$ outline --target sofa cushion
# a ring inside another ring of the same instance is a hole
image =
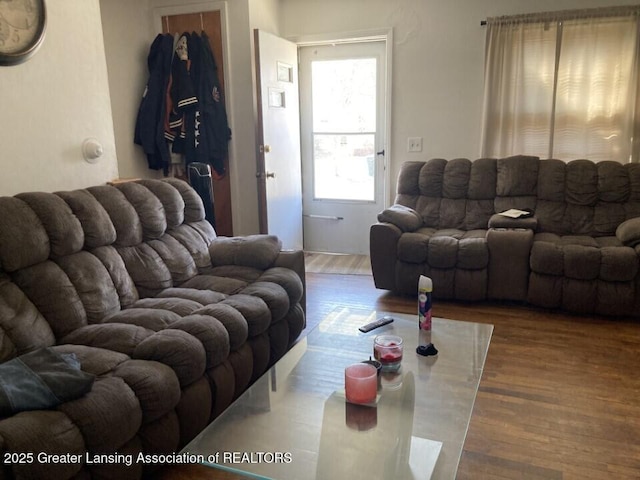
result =
[[[479,270],[487,267],[489,263],[489,252],[486,239],[486,230],[473,230],[466,233],[463,238],[458,241],[458,254],[456,267],[460,269],[471,270]]]
[[[486,200],[467,200],[466,205],[465,223],[464,228],[467,230],[482,229],[486,229],[489,222],[495,211],[494,208],[494,199],[488,199]]]
[[[616,232],[616,237],[624,244],[631,247],[635,246],[640,244],[640,217],[636,217],[627,220],[623,222],[617,227]]]
[[[124,182],[116,185],[116,188],[122,192],[135,210],[141,225],[144,239],[149,240],[161,237],[167,229],[167,221],[163,205],[157,197],[148,189],[142,185],[134,182]]]
[[[588,206],[594,206],[598,197],[598,170],[595,163],[587,160],[575,160],[568,163],[566,167],[566,199],[568,203],[577,205]]]
[[[167,268],[175,285],[179,284],[197,275],[198,271],[193,257],[187,248],[180,243],[177,239],[170,235],[163,235],[161,238],[149,241],[148,245],[153,248]]]
[[[142,421],[146,423],[156,420],[165,415],[175,408],[180,400],[180,386],[176,376],[169,367],[160,363],[140,360],[129,360],[114,368],[113,375],[123,379],[127,385],[134,393],[140,405],[142,414]]]
[[[553,234],[549,234],[544,236],[540,235],[535,235],[530,257],[530,267],[533,272],[550,275],[561,276],[564,272],[564,252],[558,236]]]
[[[56,192],[56,194],[68,204],[74,214],[80,222],[84,235],[85,248],[94,248],[112,244],[116,238],[116,231],[107,212],[97,200],[97,199],[86,190],[77,190],[66,192]]]
[[[55,336],[50,326],[36,307],[26,296],[23,291],[6,276],[0,274],[0,363],[18,355],[38,348],[55,345]]]
[[[133,305],[133,308],[167,310],[177,314],[182,317],[193,313],[202,307],[202,304],[194,300],[176,297],[172,297],[166,296],[162,297],[158,297],[141,299]]]
[[[595,205],[593,221],[594,234],[603,235],[611,235],[621,223],[625,221],[626,216],[624,204],[618,203],[602,202],[600,201]]]
[[[63,335],[87,324],[86,312],[78,293],[67,275],[58,265],[51,261],[46,261],[33,266],[21,269],[14,273],[13,279],[47,321],[58,339]]]
[[[141,243],[136,246],[118,248],[118,253],[121,256],[127,271],[133,280],[139,292],[141,297],[155,296],[163,290],[174,286],[172,276],[167,266],[161,259],[158,253],[148,243]]]
[[[224,326],[228,333],[228,339],[231,352],[238,349],[246,342],[248,335],[248,326],[247,322],[241,313],[230,305],[223,303],[219,303],[205,306],[196,311],[194,316],[200,316],[202,321],[206,321],[207,317],[211,317],[217,320]]]
[[[377,217],[379,222],[384,223],[390,223],[395,225],[405,232],[411,232],[417,230],[422,224],[422,217],[412,208],[401,205],[394,205],[381,212]]]
[[[36,411],[23,412],[8,418],[0,420],[0,442],[3,447],[3,451],[20,452],[44,452],[63,455],[84,455],[86,447],[82,434],[71,418],[61,411],[40,410]],[[82,465],[78,463],[32,462],[34,463],[14,463],[11,467],[13,475],[3,475],[16,478],[72,478],[79,473]]]
[[[162,204],[166,220],[166,228],[171,229],[181,225],[184,221],[184,216],[185,204],[182,196],[176,188],[167,182],[161,182],[154,180],[149,180],[143,179],[136,182],[144,186],[156,196]]]
[[[440,234],[440,232],[436,232],[434,236],[429,239],[428,252],[428,264],[432,267],[442,269],[451,269],[455,267],[457,262],[458,246],[459,240],[452,236]]]
[[[440,211],[439,213],[440,217],[438,223],[440,229],[461,229],[465,228],[465,224],[467,207],[467,200],[463,198],[459,199],[443,198],[440,203]]]
[[[405,233],[399,238],[397,248],[397,258],[402,261],[410,263],[423,263],[427,261],[427,257],[430,235],[415,232],[417,233]]]
[[[268,306],[270,310],[273,324],[283,319],[289,310],[291,304],[286,290],[281,286],[272,282],[256,282],[249,285],[239,293],[247,295],[252,295],[261,298]]]
[[[125,247],[137,245],[143,241],[143,229],[138,215],[134,208],[122,192],[113,186],[105,185],[92,187],[87,189],[96,199],[106,211],[116,231],[116,236],[115,245]]]
[[[632,248],[623,246],[615,237],[601,237],[595,238],[584,236],[566,236],[562,237],[552,234],[537,234],[531,251],[530,262],[532,271],[541,274],[559,276],[579,280],[593,280],[597,279],[613,282],[628,282],[634,280],[637,274],[639,267],[636,253]]]
[[[14,197],[1,197],[0,202],[0,264],[5,272],[10,272],[42,262],[48,259],[50,254],[50,245],[48,236],[44,227],[35,213],[24,201]]]
[[[600,249],[592,246],[576,245],[564,245],[564,273],[566,277],[581,280],[592,280],[597,279],[600,271],[601,255]]]
[[[601,161],[596,164],[598,179],[598,196],[599,200],[610,203],[623,203],[628,201],[630,193],[630,181],[624,164],[613,161]]]
[[[621,246],[619,247],[607,247],[601,248],[601,263],[599,277],[602,280],[609,282],[629,282],[635,279],[639,270],[638,257],[633,248]]]
[[[403,192],[410,193],[420,194],[421,196],[434,197],[443,197],[443,186],[446,166],[448,162],[444,159],[433,159],[426,162],[420,162],[419,168],[418,187],[417,191],[407,188],[409,185],[413,185],[416,179],[409,178],[412,172],[408,171],[403,175],[401,179],[399,176],[398,188],[398,192],[401,192],[400,187],[404,187]]]
[[[50,254],[51,258],[57,258],[77,252],[85,245],[84,233],[78,219],[73,213],[69,206],[59,197],[50,193],[34,192],[16,195],[16,197],[24,201],[35,212],[47,233],[51,250]]]
[[[184,222],[190,223],[193,222],[197,222],[205,219],[204,205],[198,193],[185,182],[175,178],[168,177],[162,180],[170,185],[178,191],[182,198],[184,203]]]
[[[490,158],[482,158],[471,162],[471,166],[468,189],[468,198],[474,200],[488,200],[492,201],[495,196],[497,177],[497,160]]]
[[[67,276],[73,285],[83,305],[87,318],[87,323],[98,323],[105,317],[116,312],[121,308],[117,291],[107,270],[97,257],[84,250],[58,259],[57,263]]]
[[[470,172],[471,170],[471,161],[463,158],[459,158],[448,161],[445,167],[444,172],[443,185],[442,194],[443,198],[452,199],[466,199],[468,194]]]
[[[497,160],[497,173],[496,196],[531,196],[536,194],[539,164],[539,158],[537,157],[520,155]]]
[[[223,293],[206,290],[201,290],[185,288],[170,288],[165,290],[164,290],[157,295],[157,298],[170,298],[168,297],[180,298],[197,302],[202,305],[214,304],[220,302],[227,297]]]
[[[142,413],[140,404],[131,388],[127,385],[123,379],[116,377],[101,377],[96,380],[92,389],[84,396],[60,405],[56,408],[69,417],[81,432],[88,450],[96,452],[115,452],[136,434],[142,424]]]
[[[244,317],[248,327],[248,333],[250,337],[255,337],[267,331],[271,323],[271,313],[267,304],[260,298],[256,296],[242,294],[238,294],[227,297],[222,303],[231,306],[240,312]]]
[[[540,162],[539,169],[537,187],[537,196],[539,201],[560,202],[565,202],[566,189],[565,185],[566,181],[566,162],[556,159],[548,159]]]
[[[247,286],[248,282],[232,278],[210,275],[198,275],[180,285],[181,288],[209,290],[227,295],[232,295],[239,292]]]
[[[137,307],[128,308],[120,311],[115,314],[104,319],[104,323],[127,324],[138,326],[153,331],[159,331],[169,327],[181,318],[180,314],[167,310],[152,308],[143,308]]]
[[[114,247],[110,246],[101,246],[90,252],[99,259],[106,268],[117,291],[121,307],[126,308],[139,299],[139,293],[126,267],[122,258]]]

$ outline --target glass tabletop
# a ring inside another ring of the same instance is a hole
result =
[[[313,480],[342,478],[359,479],[451,479],[455,477],[493,329],[490,325],[434,318],[432,332],[419,332],[416,315],[337,307],[306,337],[300,340],[294,347],[191,442],[182,452],[198,455],[204,464],[240,473],[252,478]],[[373,354],[373,339],[382,333],[402,336],[405,353],[398,373],[382,373],[377,398],[372,407],[346,403],[344,392],[344,368],[351,364],[369,359]],[[365,334],[357,328],[384,315],[391,315],[395,322]],[[417,345],[433,343],[439,354],[423,358],[415,353]]]

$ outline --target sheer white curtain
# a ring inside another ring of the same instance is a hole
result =
[[[579,158],[595,160],[639,161],[638,152],[637,119],[639,48],[638,21],[640,8],[616,8],[513,16],[488,19],[485,67],[484,113],[482,135],[482,156],[491,157],[525,154],[568,160]]]

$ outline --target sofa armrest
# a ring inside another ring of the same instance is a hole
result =
[[[498,214],[493,214],[489,220],[488,224],[488,228],[506,228],[529,229],[536,231],[538,224],[537,218],[533,217],[519,218],[514,218],[508,217]]]
[[[260,234],[234,237],[218,237],[212,241],[209,246],[209,250],[212,266],[236,265],[256,268],[262,270],[272,267],[280,254],[282,247],[281,241],[275,235],[269,235]]]
[[[281,267],[289,269],[295,272],[301,280],[303,288],[302,298],[299,303],[306,314],[306,271],[304,253],[302,250],[294,250],[286,251],[281,251],[275,261],[273,267]]]
[[[395,204],[378,214],[378,221],[381,223],[389,223],[394,225],[404,232],[413,232],[420,228],[423,224],[422,218],[418,212],[411,208],[399,204]]]
[[[380,289],[395,290],[396,282],[397,244],[403,232],[396,225],[389,223],[375,223],[370,228],[370,257],[375,286]]]
[[[617,227],[616,232],[616,236],[625,246],[635,247],[636,245],[640,245],[640,217],[637,217],[626,220]]]

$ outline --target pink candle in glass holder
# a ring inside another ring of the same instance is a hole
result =
[[[345,393],[347,402],[363,404],[374,402],[377,394],[377,371],[375,367],[369,364],[361,363],[356,363],[345,368]]]

